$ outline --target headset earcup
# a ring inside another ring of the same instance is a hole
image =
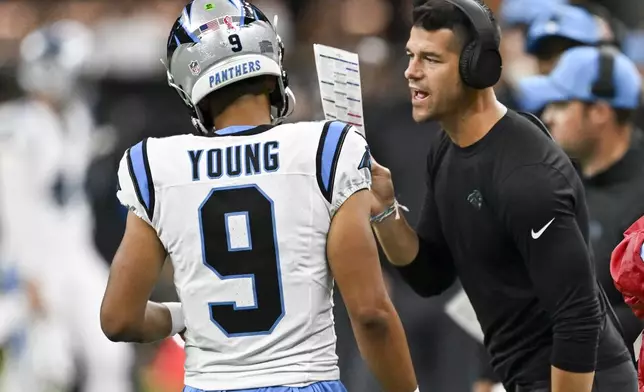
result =
[[[478,55],[479,57],[477,63],[477,75],[480,75],[477,82],[480,88],[484,88],[493,87],[500,80],[502,73],[502,58],[498,48],[491,48],[486,50],[482,50]]]
[[[471,42],[464,47],[461,53],[459,64],[459,70],[461,78],[464,84],[470,87],[475,88],[481,88],[478,87],[480,80],[477,74],[476,69],[475,59],[477,46],[476,47],[476,42]]]
[[[475,89],[484,89],[494,86],[500,78],[502,67],[502,59],[497,48],[487,49],[487,50],[477,45],[474,41],[465,47],[462,52],[459,64],[459,71],[464,84]]]

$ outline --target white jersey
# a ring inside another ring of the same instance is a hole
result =
[[[84,187],[87,172],[95,151],[95,129],[89,108],[80,100],[71,101],[58,113],[38,100],[22,100],[0,105],[0,232],[0,275],[9,271],[16,274],[19,282],[25,280],[36,285],[45,310],[43,315],[34,316],[23,291],[17,282],[14,290],[0,295],[0,344],[7,342],[6,366],[0,377],[0,390],[22,390],[37,391],[63,388],[74,381],[74,357],[82,358],[87,375],[82,389],[95,391],[108,390],[129,391],[128,376],[131,359],[130,346],[112,344],[101,331],[98,315],[108,276],[107,266],[94,247],[92,211]]]
[[[19,261],[21,265],[36,269],[36,274],[42,273],[40,269],[51,263],[49,259],[61,249],[61,245],[93,247],[93,218],[90,205],[83,189],[87,171],[93,155],[92,142],[93,121],[89,109],[80,101],[72,102],[61,114],[53,112],[47,105],[34,100],[25,100],[6,104],[0,107],[0,225],[4,257]]]
[[[232,127],[219,131],[219,136],[208,137],[185,135],[160,139],[146,139],[128,150],[120,163],[118,196],[122,203],[154,228],[168,253],[175,271],[175,285],[182,304],[186,323],[186,385],[205,390],[243,389],[279,385],[299,385],[339,379],[332,307],[333,280],[326,258],[326,241],[332,217],[345,200],[355,192],[370,187],[370,156],[366,141],[355,129],[341,122],[310,122],[267,127]]]

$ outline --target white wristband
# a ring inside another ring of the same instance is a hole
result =
[[[182,331],[186,328],[181,303],[177,302],[165,302],[161,304],[166,306],[170,312],[172,325],[170,336],[173,336],[178,333]]]
[[[412,392],[419,392],[419,387],[418,387]]]

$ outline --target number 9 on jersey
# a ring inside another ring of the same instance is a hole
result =
[[[284,310],[273,201],[255,184],[249,185],[213,189],[199,208],[199,217],[203,258],[204,264],[222,280],[251,278],[255,303],[251,306],[238,306],[236,301],[208,303],[211,321],[229,337],[270,334],[284,315]]]

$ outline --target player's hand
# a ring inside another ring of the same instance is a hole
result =
[[[373,157],[371,159],[371,165],[372,183],[371,192],[374,197],[374,200],[371,211],[372,216],[376,215],[384,211],[394,203],[395,194],[391,174],[389,169],[377,163]]]

